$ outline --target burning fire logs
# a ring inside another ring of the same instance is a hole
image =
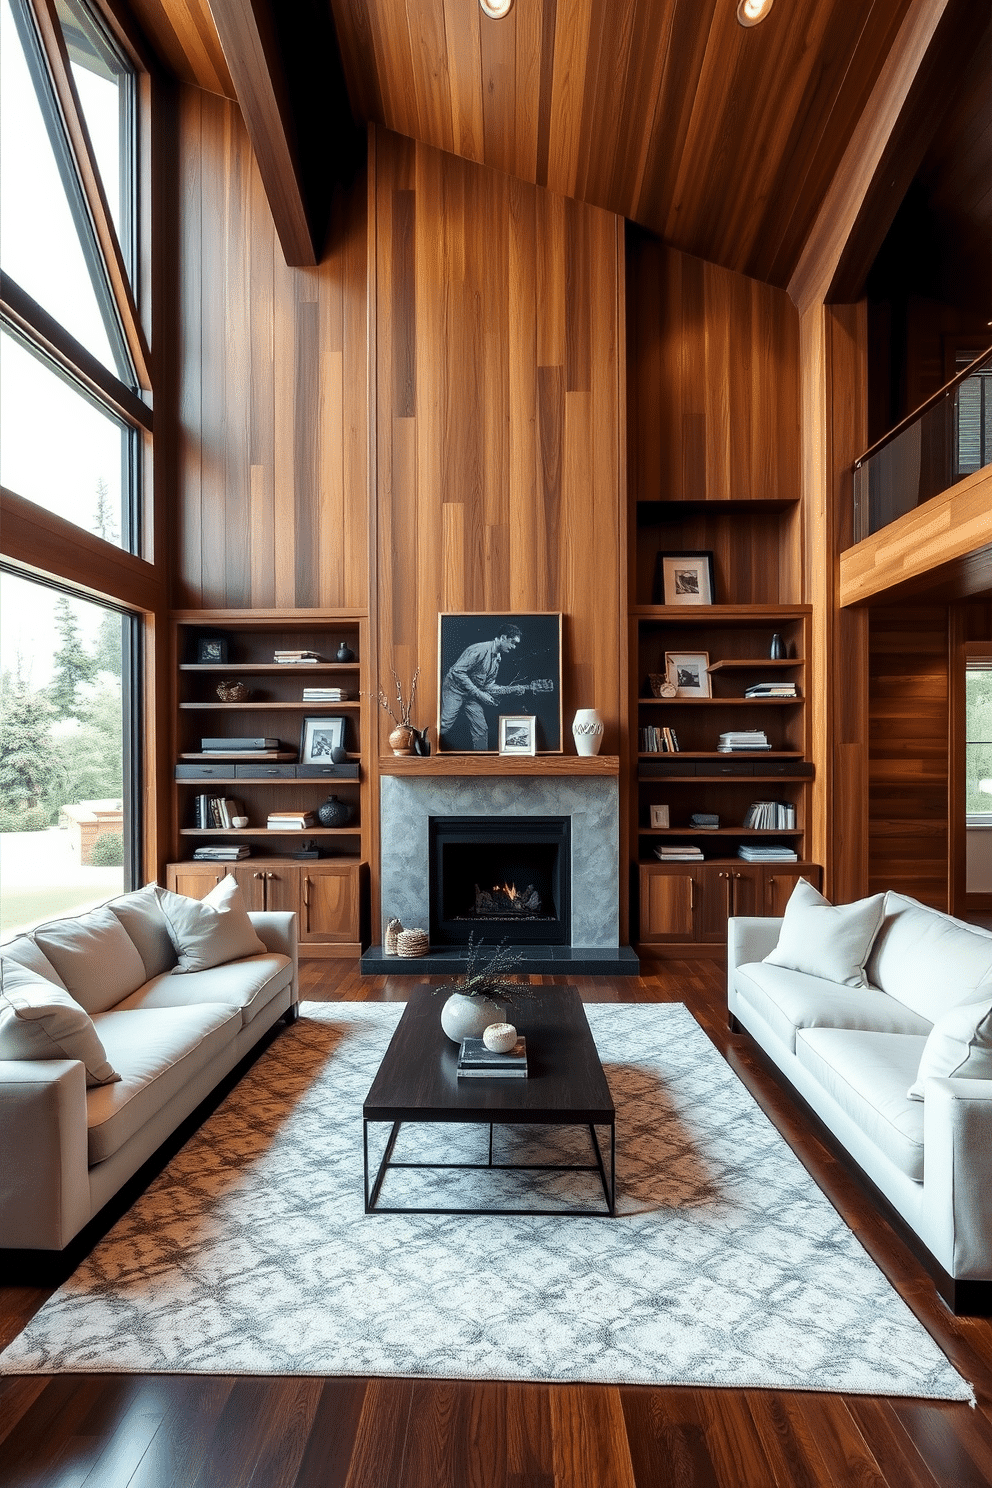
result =
[[[481,917],[505,917],[509,916],[530,917],[540,915],[542,907],[542,898],[532,884],[521,890],[512,884],[503,884],[486,890],[475,884],[474,913]]]

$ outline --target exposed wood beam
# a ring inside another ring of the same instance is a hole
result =
[[[84,389],[92,393],[128,422],[152,431],[152,409],[118,379],[90,352],[8,275],[0,272],[0,319],[41,348]]]
[[[931,591],[953,599],[992,593],[992,467],[985,467],[847,550],[840,557],[840,605],[859,605],[881,597],[886,603]]]
[[[815,304],[824,302],[884,152],[949,0],[913,0],[834,176],[787,289],[801,314]]]
[[[150,354],[132,292],[130,280],[107,201],[74,80],[54,0],[31,0],[38,33],[45,55],[66,131],[107,275],[122,332],[140,388],[151,391]]]
[[[270,0],[209,0],[210,8],[220,38],[286,261],[290,267],[314,267],[319,259],[307,215],[296,130]]]

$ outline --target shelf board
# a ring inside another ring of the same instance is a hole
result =
[[[207,673],[226,675],[233,673],[304,674],[318,672],[356,672],[360,670],[360,662],[317,662],[282,664],[273,662],[247,663],[180,663],[179,670],[183,672]]]
[[[230,828],[213,827],[209,828],[185,827],[179,829],[181,836],[227,836],[250,837],[259,836],[303,838],[321,836],[359,835],[361,828],[359,824],[351,826],[335,828],[327,828],[319,826],[301,828],[273,829],[262,827]]]
[[[379,775],[411,775],[431,777],[483,776],[615,776],[619,774],[619,758],[615,756],[538,755],[534,756],[504,756],[480,752],[480,754],[415,756],[386,756],[379,759]]]
[[[769,658],[760,659],[744,658],[726,658],[719,661],[711,663],[707,669],[710,673],[722,670],[730,670],[779,669],[801,667],[805,665],[805,660],[800,658],[773,659]]]
[[[727,836],[755,838],[775,838],[785,836],[803,836],[803,828],[783,829],[758,829],[739,827],[700,828],[690,826],[683,828],[658,828],[642,827],[638,828],[638,834],[663,837],[712,837]]]
[[[245,701],[241,702],[223,702],[218,699],[216,702],[179,702],[179,709],[189,711],[218,711],[227,710],[256,712],[261,711],[291,711],[312,710],[323,711],[358,710],[361,705],[359,701],[332,702],[305,700],[286,702]]]
[[[751,628],[757,623],[798,621],[812,616],[812,607],[808,605],[747,604],[743,605],[691,605],[679,606],[657,605],[638,605],[631,607],[629,613],[632,618],[690,625],[715,625]]]
[[[214,786],[237,787],[262,785],[278,787],[308,785],[337,789],[346,786],[358,787],[361,783],[360,777],[262,777],[218,777],[212,776],[207,778],[179,779],[173,780],[173,785],[181,787],[195,787],[198,794],[217,794],[208,788]]]
[[[752,750],[753,751],[738,750],[727,752],[677,750],[679,751],[660,751],[638,752],[638,759],[654,761],[661,759],[682,756],[687,760],[724,761],[735,758],[751,761],[758,759],[785,759],[800,760],[805,759],[801,751]]]
[[[743,865],[750,867],[776,867],[797,871],[814,866],[810,861],[803,859],[798,860],[788,859],[767,859],[760,862],[751,862],[735,855],[730,857],[722,856],[717,857],[689,858],[662,860],[653,855],[637,860],[641,866],[664,867],[668,862],[677,864],[681,867],[690,867],[694,865],[717,866],[731,866],[739,868]]]
[[[667,698],[639,697],[637,701],[639,705],[646,704],[673,706],[733,705],[762,706],[787,704],[794,705],[806,702],[803,696],[790,697],[748,698],[741,696],[705,698]]]

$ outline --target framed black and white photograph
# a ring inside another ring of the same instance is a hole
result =
[[[500,755],[534,755],[536,751],[536,717],[532,715],[500,715],[498,735]]]
[[[302,764],[328,763],[332,760],[335,749],[344,748],[345,722],[344,717],[322,717],[308,716],[303,719],[299,759]]]
[[[532,748],[513,753],[560,753],[562,749],[561,649],[562,631],[560,612],[533,612],[502,614],[473,612],[440,614],[438,652],[438,752],[459,753],[500,751],[501,715],[509,717],[507,706],[529,706],[534,722]]]
[[[657,559],[656,586],[656,602],[671,606],[710,605],[714,604],[714,584],[713,553],[709,551],[660,553]]]
[[[670,682],[675,684],[677,698],[710,698],[711,692],[708,652],[673,652],[665,652],[666,669]]]
[[[227,664],[229,659],[227,639],[219,637],[200,637],[197,642],[197,663],[202,665],[207,664]]]

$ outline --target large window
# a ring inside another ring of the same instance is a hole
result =
[[[976,819],[992,823],[992,661],[969,662],[965,673],[966,765],[966,810],[969,822],[977,824]]]
[[[85,0],[0,0],[0,477],[6,514],[22,524],[18,545],[5,548],[0,574],[0,910],[4,934],[131,887],[139,873],[138,719],[142,684],[139,610],[146,606],[147,567],[136,575],[121,567],[141,556],[139,481],[150,432],[148,353],[137,305],[137,84],[122,31],[114,35]],[[92,536],[81,550],[79,528]],[[35,518],[26,502],[48,515]]]

